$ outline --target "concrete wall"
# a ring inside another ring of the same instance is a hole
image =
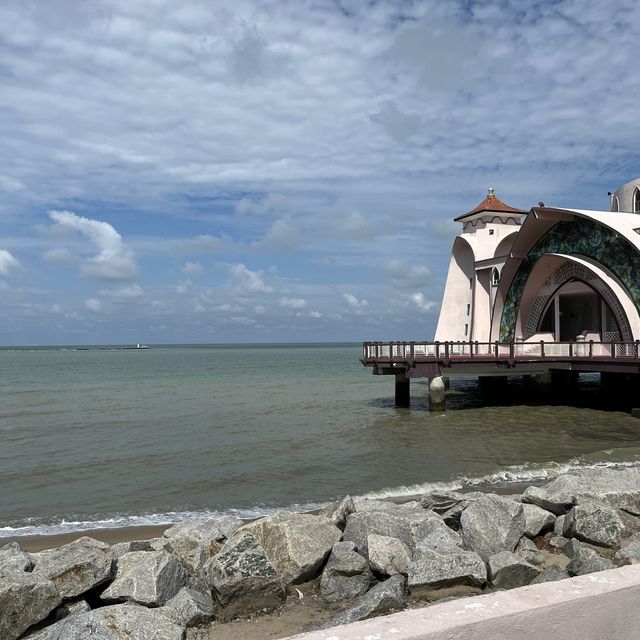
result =
[[[640,637],[640,564],[569,579],[443,603],[327,630],[294,636],[298,640],[548,640],[555,637],[564,640],[633,640]]]

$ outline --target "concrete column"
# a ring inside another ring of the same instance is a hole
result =
[[[446,405],[445,401],[446,391],[446,386],[445,379],[440,376],[428,379],[429,411],[436,412],[440,412],[445,411]]]
[[[406,376],[405,372],[400,372],[395,374],[395,407],[410,407],[410,379]]]

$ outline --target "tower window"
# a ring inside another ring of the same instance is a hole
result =
[[[489,235],[494,235],[495,231],[494,229],[490,229],[489,231]]]
[[[468,331],[469,325],[467,324],[463,325],[465,326],[464,333],[465,336],[468,336]]]
[[[500,273],[498,269],[494,267],[492,271],[492,285],[497,287],[500,281]]]
[[[633,203],[633,211],[636,213],[640,213],[640,189],[636,188],[634,192]]]
[[[469,316],[470,314],[470,304],[467,304],[466,307],[466,315]]]

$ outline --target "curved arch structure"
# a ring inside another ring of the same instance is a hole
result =
[[[510,258],[506,261],[492,314],[492,338],[504,341],[530,337],[537,331],[541,317],[549,302],[549,296],[564,283],[574,280],[585,282],[610,309],[625,340],[640,340],[640,220],[633,214],[538,208],[531,211],[512,247]]]

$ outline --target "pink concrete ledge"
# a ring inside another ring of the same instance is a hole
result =
[[[333,628],[294,636],[296,640],[546,640],[556,637],[565,640],[632,640],[640,638],[640,565],[633,565],[555,582],[541,584],[433,605],[418,609],[409,610],[383,617]]]

